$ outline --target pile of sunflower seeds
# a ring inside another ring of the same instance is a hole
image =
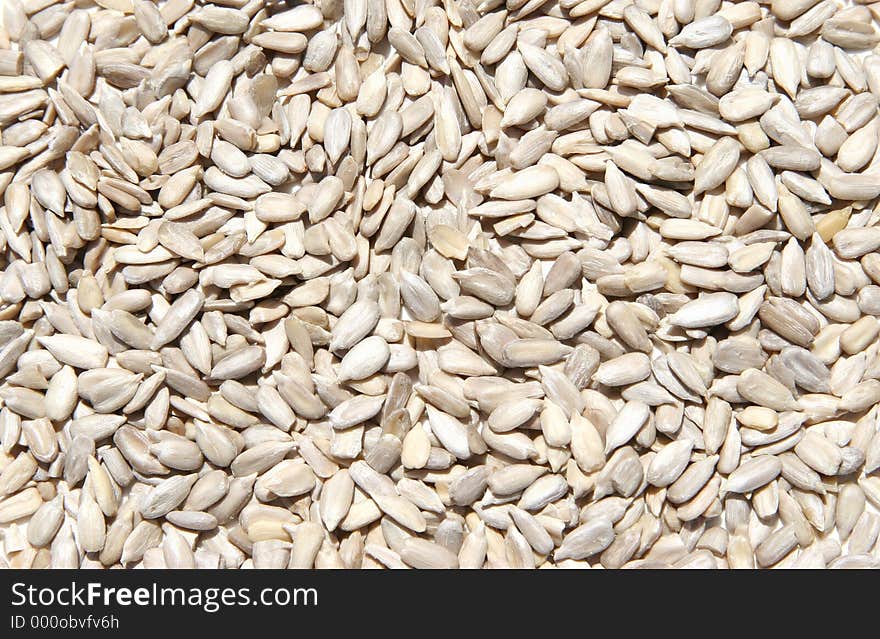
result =
[[[880,318],[880,47],[880,5],[820,0],[315,0],[315,4],[266,0],[3,0],[0,39],[0,514],[3,562],[10,567],[390,568],[605,567],[874,567],[880,530]]]

